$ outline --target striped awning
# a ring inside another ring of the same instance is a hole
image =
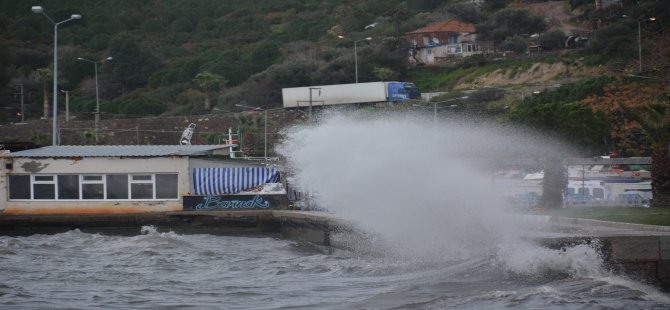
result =
[[[214,195],[235,194],[244,191],[250,190],[266,183],[274,183],[279,182],[279,172],[277,168],[259,167],[244,167],[240,168],[193,168],[193,183],[195,195]]]

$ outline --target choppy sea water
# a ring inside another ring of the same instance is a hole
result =
[[[498,309],[669,309],[670,297],[651,287],[607,274],[591,277],[537,270],[534,274],[516,272],[502,266],[494,256],[418,259],[405,256],[372,254],[357,251],[337,250],[270,237],[243,237],[162,233],[148,227],[145,234],[136,236],[110,236],[72,231],[55,235],[35,235],[23,237],[0,237],[0,308],[9,309],[247,309]]]

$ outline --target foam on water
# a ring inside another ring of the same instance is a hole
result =
[[[493,188],[493,165],[497,162],[525,156],[538,156],[565,151],[565,147],[520,131],[484,123],[450,123],[436,125],[428,118],[412,115],[392,115],[376,116],[340,113],[328,115],[321,120],[318,125],[292,128],[287,134],[287,140],[277,149],[287,159],[302,187],[310,189],[321,205],[387,240],[388,250],[392,255],[419,260],[444,261],[461,261],[475,258],[488,257],[496,264],[513,273],[531,275],[549,272],[567,272],[573,275],[583,275],[601,270],[601,260],[596,250],[585,244],[559,251],[541,247],[526,239],[538,223],[505,212],[503,206],[504,199],[495,194]]]

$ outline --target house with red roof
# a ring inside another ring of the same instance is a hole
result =
[[[476,29],[475,25],[455,20],[434,23],[422,28],[406,33],[406,37],[411,44],[410,58],[410,62],[418,65],[423,64],[432,64],[437,63],[451,57],[465,57],[477,54],[481,54],[489,51],[491,44],[488,42],[479,42],[477,39]]]

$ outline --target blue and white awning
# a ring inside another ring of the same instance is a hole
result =
[[[277,168],[257,167],[245,167],[241,168],[193,168],[193,183],[195,195],[215,195],[234,194],[255,188],[267,183],[274,183],[279,182],[279,172]]]

